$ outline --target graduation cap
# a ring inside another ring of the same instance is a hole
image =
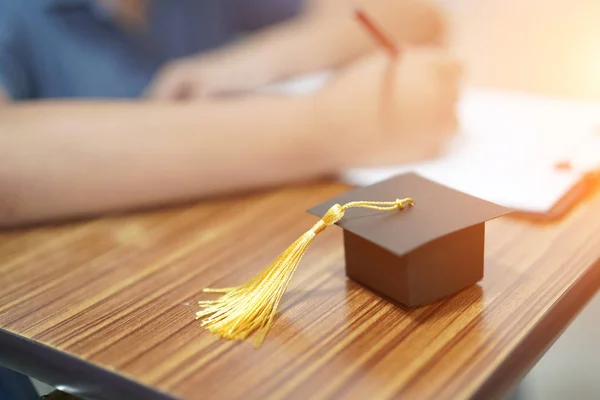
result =
[[[510,212],[511,210],[443,186],[413,173],[397,176],[374,185],[349,191],[308,210],[321,219],[261,272],[241,286],[223,289],[205,289],[206,292],[224,293],[220,299],[198,302],[203,309],[196,316],[208,330],[228,339],[245,339],[256,330],[255,347],[260,345],[271,327],[280,302],[292,276],[308,247],[317,234],[330,225],[337,224],[343,228],[346,269],[348,277],[379,294],[404,306],[413,307],[438,300],[476,283],[483,278],[484,258],[485,222]]]
[[[367,209],[357,210],[336,223],[344,229],[344,244],[347,276],[374,291],[407,307],[413,307],[434,301],[459,291],[483,279],[485,222],[508,213],[508,209],[435,183],[416,174],[411,173],[398,176],[374,185],[350,191],[323,203],[308,211],[320,217],[335,203],[343,203],[356,198],[367,198],[377,200],[388,199],[401,193],[409,193],[417,205],[405,213],[376,213]]]

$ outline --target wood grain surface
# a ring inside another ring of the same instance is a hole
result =
[[[438,303],[407,311],[385,301],[345,278],[340,228],[333,227],[319,235],[302,262],[284,299],[277,321],[262,348],[255,350],[249,342],[234,343],[220,340],[203,330],[194,318],[198,300],[209,298],[201,289],[239,284],[263,267],[316,221],[303,210],[347,189],[340,184],[321,183],[142,214],[110,217],[66,225],[0,233],[0,334],[24,341],[2,363],[17,363],[15,356],[37,362],[35,344],[44,344],[57,355],[73,355],[60,378],[61,385],[106,399],[110,382],[96,382],[95,388],[80,388],[75,371],[86,368],[85,360],[105,370],[177,398],[370,399],[412,398],[419,399],[493,398],[506,392],[554,340],[597,288],[600,276],[600,195],[593,196],[559,223],[542,225],[506,216],[487,224],[485,278],[481,283]],[[40,368],[21,368],[44,377],[60,371],[62,364],[46,372],[40,359]]]

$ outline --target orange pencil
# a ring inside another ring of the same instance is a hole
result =
[[[382,30],[377,27],[374,23],[362,9],[356,8],[355,11],[355,16],[362,24],[374,37],[379,43],[383,47],[389,51],[392,56],[396,56],[400,53],[394,42],[388,37],[384,34]]]

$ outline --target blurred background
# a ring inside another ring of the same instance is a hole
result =
[[[529,373],[511,396],[511,400],[574,399],[600,399],[600,321],[598,317],[600,310],[600,296],[596,295],[586,307]]]
[[[456,53],[465,61],[468,82],[477,85],[534,92],[552,95],[592,99],[600,99],[600,0],[440,0],[451,15],[453,34],[452,42]]]
[[[600,99],[600,0],[442,0],[452,18],[454,51],[465,61],[467,73],[466,78],[468,84],[580,99]],[[537,400],[546,399],[600,399],[600,296],[597,295],[525,378],[511,398],[518,399]]]
[[[438,0],[449,13],[453,36],[451,40],[453,50],[465,64],[465,83],[469,85],[528,92],[562,97],[600,100],[600,0]],[[596,296],[526,377],[513,394],[513,399],[600,399],[600,317],[600,296]],[[36,386],[42,395],[52,389],[36,382]]]

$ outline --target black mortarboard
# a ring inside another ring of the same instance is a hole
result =
[[[388,298],[410,307],[436,300],[476,283],[483,277],[485,222],[509,212],[508,209],[445,187],[414,174],[405,174],[371,186],[350,191],[332,199],[309,211],[322,218],[271,262],[268,266],[247,282],[236,287],[206,291],[224,293],[219,299],[199,302],[203,310],[197,313],[209,331],[229,339],[244,339],[257,330],[255,345],[262,343],[272,324],[281,300],[295,271],[308,248],[316,236],[330,225],[337,224],[344,229],[346,269],[349,277]]]
[[[358,199],[368,199],[374,201],[383,201],[400,197],[412,197],[416,206],[403,212],[393,213],[382,213],[367,209],[358,209],[346,214],[337,224],[344,229],[344,243],[347,275],[359,283],[381,294],[406,306],[412,307],[433,301],[454,293],[483,279],[485,222],[510,212],[505,208],[443,186],[413,173],[397,176],[374,185],[349,191],[308,210],[321,218],[333,204],[342,204]]]

